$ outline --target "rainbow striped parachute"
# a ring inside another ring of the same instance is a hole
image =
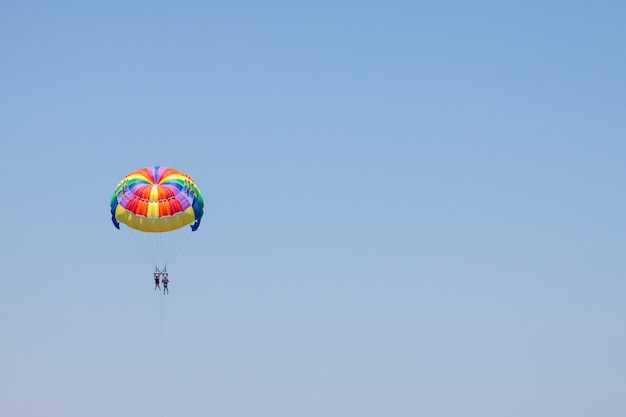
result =
[[[203,199],[197,186],[187,174],[172,168],[160,166],[150,166],[128,173],[117,186],[110,201],[112,223],[117,229],[129,231],[132,239],[157,271],[164,271],[168,263],[175,256],[190,233],[198,229],[203,213]]]

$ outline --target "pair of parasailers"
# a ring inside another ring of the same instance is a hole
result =
[[[169,294],[168,283],[169,283],[168,274],[163,272],[155,272],[154,274],[155,290],[159,289],[160,290],[161,290],[160,283],[164,284],[163,285],[163,294]]]

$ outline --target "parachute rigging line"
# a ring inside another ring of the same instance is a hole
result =
[[[164,342],[163,344],[164,336],[163,313],[163,300],[164,296],[161,293],[160,311],[161,309],[161,327],[160,331],[161,335],[160,337],[161,353],[160,363],[161,369],[161,417],[165,416],[164,415],[164,396],[165,392],[164,385],[165,385],[164,380]]]

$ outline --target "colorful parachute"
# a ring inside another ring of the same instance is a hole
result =
[[[110,201],[112,221],[116,228],[123,230],[130,230],[131,237],[157,271],[163,271],[173,256],[179,251],[190,232],[198,229],[203,213],[203,199],[197,186],[187,174],[169,167],[151,166],[130,173],[118,184]]]

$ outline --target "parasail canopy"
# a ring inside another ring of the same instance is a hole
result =
[[[134,229],[145,232],[166,232],[181,228],[189,224],[194,232],[199,227],[203,212],[203,200],[198,188],[191,178],[186,174],[173,168],[157,166],[150,166],[130,173],[118,184],[111,199],[111,214],[113,223],[118,230],[120,222]]]

